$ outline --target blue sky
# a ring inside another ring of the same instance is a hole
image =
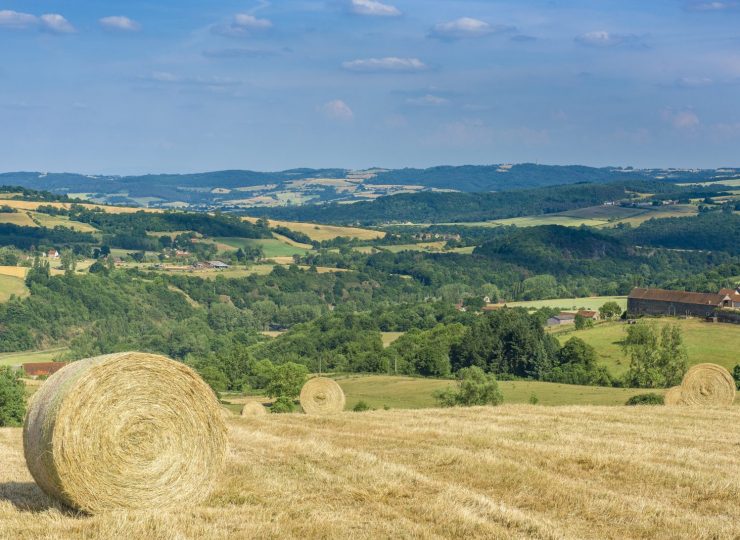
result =
[[[596,0],[371,0],[179,1],[0,0],[0,170],[37,170],[106,173],[184,172],[234,168],[273,170],[296,167],[430,166],[440,164],[530,162],[565,164],[699,167],[740,166],[740,0]]]

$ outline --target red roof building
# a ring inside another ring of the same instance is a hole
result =
[[[58,371],[67,365],[67,363],[57,362],[48,362],[46,363],[29,363],[23,364],[23,369],[26,376],[31,377],[48,376]]]

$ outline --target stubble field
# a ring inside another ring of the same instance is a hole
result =
[[[388,538],[737,538],[740,534],[740,411],[678,408],[574,407],[508,406],[488,408],[347,413],[327,418],[291,414],[228,420],[230,444],[228,463],[214,492],[203,505],[189,511],[112,513],[90,517],[69,512],[48,500],[32,482],[23,462],[20,429],[0,429],[0,538]]]

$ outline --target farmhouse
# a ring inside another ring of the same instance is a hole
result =
[[[629,293],[627,310],[630,315],[647,315],[658,316],[662,315],[673,316],[686,316],[705,317],[712,316],[716,310],[725,307],[731,307],[731,300],[729,295],[723,294],[704,293],[681,291],[672,291],[660,289],[636,288]]]
[[[51,259],[56,259],[60,258],[60,256],[59,252],[55,249],[50,249],[46,254],[47,257]]]
[[[589,310],[579,310],[577,314],[577,315],[582,317],[586,319],[595,321],[599,319],[599,314],[597,311]]]
[[[555,326],[573,324],[575,323],[575,314],[562,312],[560,314],[550,318],[547,321],[547,326]]]
[[[58,362],[47,362],[45,363],[27,363],[23,364],[23,368],[25,376],[30,377],[48,376],[58,371],[67,365],[66,363]]]
[[[729,296],[731,302],[729,307],[740,308],[740,287],[734,289],[721,289],[718,294]]]

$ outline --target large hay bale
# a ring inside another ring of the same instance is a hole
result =
[[[706,363],[693,366],[684,376],[681,386],[682,403],[688,405],[711,406],[731,406],[735,398],[736,390],[735,382],[731,374],[720,365]]]
[[[262,404],[255,402],[249,402],[244,405],[241,414],[242,417],[249,416],[262,416],[267,414],[267,410]]]
[[[130,352],[107,355],[74,362],[50,377],[35,395],[29,409],[24,427],[24,451],[29,470],[44,492],[70,506],[91,513],[119,509],[153,509],[177,507],[199,503],[208,494],[215,476],[223,465],[226,449],[226,429],[219,404],[211,388],[192,370],[183,364],[158,355]]]
[[[668,406],[682,405],[682,390],[681,386],[676,386],[667,390],[664,396],[664,405]]]
[[[341,387],[332,379],[321,377],[317,377],[309,380],[303,387],[300,394],[300,404],[306,414],[315,415],[322,415],[338,413],[344,410],[345,404],[345,396]]]

